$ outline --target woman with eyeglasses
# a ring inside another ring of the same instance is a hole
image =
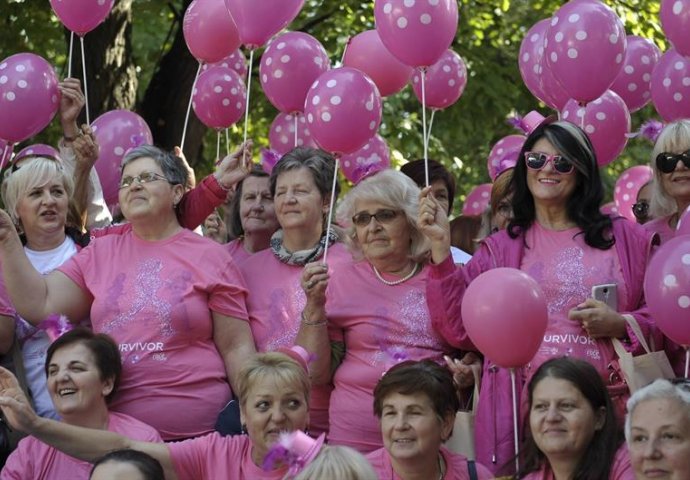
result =
[[[334,444],[346,445],[366,454],[384,445],[373,408],[373,390],[383,373],[402,360],[431,360],[444,364],[443,356],[453,350],[432,327],[425,294],[428,271],[429,244],[416,225],[419,189],[413,181],[398,171],[385,170],[364,179],[347,193],[338,209],[337,216],[340,224],[347,225],[345,238],[355,258],[344,264],[324,266],[320,263],[310,263],[305,268],[301,281],[308,300],[303,311],[298,343],[314,354],[313,378],[315,383],[334,383],[329,412],[329,441]],[[331,356],[331,345],[336,352],[345,350],[343,361]]]
[[[659,235],[662,243],[673,237],[680,217],[690,204],[690,119],[682,119],[668,124],[661,132],[656,141],[652,154],[651,166],[653,173],[651,201],[649,207],[653,220],[645,224],[645,228]]]
[[[431,240],[432,263],[427,288],[427,299],[435,329],[451,344],[461,349],[476,350],[463,325],[461,303],[467,285],[481,273],[496,267],[510,267],[522,270],[537,280],[548,302],[549,322],[541,347],[531,362],[522,369],[523,380],[528,379],[541,364],[552,357],[567,356],[588,360],[608,384],[619,384],[609,367],[616,357],[610,338],[620,338],[633,353],[640,349],[637,338],[628,327],[625,316],[633,316],[640,325],[645,336],[659,336],[648,315],[643,296],[643,278],[654,236],[638,225],[622,219],[613,220],[598,211],[604,195],[594,150],[588,137],[580,128],[570,123],[548,119],[541,122],[527,138],[514,171],[511,187],[513,216],[506,229],[486,238],[471,262],[461,269],[455,268],[448,256],[449,233],[445,213],[428,191],[424,191],[419,217],[420,228]],[[485,359],[475,433],[478,460],[498,472],[510,472],[513,453],[511,392],[509,372]],[[593,286],[612,284],[606,291],[616,290],[617,295],[609,298],[610,304],[593,298]],[[618,401],[619,406],[628,390],[622,385]],[[506,304],[506,315],[510,315],[511,306]]]
[[[128,223],[121,227],[120,234],[99,237],[45,276],[40,274],[29,261],[11,219],[4,211],[0,212],[0,256],[7,290],[17,312],[30,323],[37,325],[50,315],[63,315],[75,323],[90,316],[94,331],[111,335],[119,343],[123,364],[123,381],[111,405],[112,410],[130,415],[153,426],[165,440],[185,439],[212,431],[218,414],[230,398],[238,369],[254,349],[245,303],[246,291],[242,277],[225,248],[182,227],[175,211],[182,198],[188,173],[180,159],[155,147],[141,146],[130,151],[123,159],[118,202]],[[61,200],[37,201],[30,212],[45,224],[59,223]],[[47,183],[36,190],[44,197],[58,188]]]

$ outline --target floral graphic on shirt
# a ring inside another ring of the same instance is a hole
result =
[[[271,293],[270,307],[267,321],[268,325],[268,329],[262,337],[261,341],[257,340],[257,345],[265,351],[272,351],[278,348],[292,345],[297,335],[299,329],[301,313],[306,303],[306,297],[299,283],[299,277],[287,288],[276,288]]]

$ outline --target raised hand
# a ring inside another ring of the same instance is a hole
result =
[[[75,138],[79,132],[77,120],[85,104],[85,98],[82,92],[79,79],[74,78],[67,78],[58,84],[58,88],[61,94],[61,99],[59,109],[59,116],[65,137],[69,139]]]
[[[441,263],[450,253],[450,226],[445,209],[440,204],[433,196],[431,192],[431,187],[426,187],[421,192],[419,198],[419,207],[417,224],[420,230],[431,242],[432,261],[435,263]]]
[[[252,152],[253,144],[252,140],[248,140],[239,147],[236,151],[222,159],[217,166],[214,175],[220,184],[224,189],[229,190],[245,178],[246,178],[251,170],[252,162]]]
[[[326,304],[326,291],[328,284],[329,276],[328,269],[328,265],[321,262],[312,262],[305,265],[301,278],[301,285],[306,295],[308,304],[322,306]]]
[[[31,433],[36,423],[39,418],[31,406],[29,401],[22,390],[15,376],[7,369],[0,367],[0,406],[5,416],[11,427],[22,432]]]
[[[90,126],[83,124],[80,132],[72,143],[72,147],[74,152],[77,165],[89,169],[96,163],[99,153],[99,146]]]

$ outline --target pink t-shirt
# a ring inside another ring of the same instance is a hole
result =
[[[631,463],[627,447],[623,444],[618,450],[615,456],[609,475],[609,480],[634,480],[635,478],[634,472]],[[554,476],[548,464],[545,464],[540,470],[530,473],[523,478],[523,480],[554,480]]]
[[[335,373],[329,413],[330,418],[329,443],[346,445],[365,453],[383,447],[379,423],[373,412],[373,390],[379,379],[389,368],[403,360],[415,360],[430,359],[442,364],[444,354],[452,350],[432,328],[425,294],[427,267],[406,282],[393,286],[386,285],[376,278],[371,266],[366,260],[342,265],[332,272],[327,293],[327,308],[332,340],[344,341],[346,348],[344,360]],[[397,278],[383,274],[386,280],[393,281]]]
[[[442,480],[470,480],[467,458],[462,455],[454,453],[441,446],[440,452],[446,465],[446,470]],[[366,457],[372,466],[379,480],[400,480],[401,478],[393,469],[390,456],[385,448],[381,448],[366,455]],[[487,468],[480,464],[476,463],[477,477],[480,480],[487,480],[495,477]]]
[[[252,444],[248,436],[244,435],[232,436],[221,436],[217,432],[201,437],[181,442],[176,442],[168,444],[170,455],[179,480],[223,479],[242,480],[282,480],[287,472],[287,468],[282,468],[270,471],[265,471],[259,466],[255,465],[251,457]]]
[[[675,236],[675,230],[671,228],[669,224],[670,216],[664,216],[666,217],[657,218],[650,221],[642,225],[646,230],[653,232],[658,234],[662,245]]]
[[[82,461],[67,455],[33,437],[26,437],[20,441],[17,448],[9,457],[0,475],[0,480],[55,480],[68,479],[72,480],[89,479],[92,463]],[[108,430],[135,440],[151,442],[162,442],[161,437],[154,428],[127,415],[110,412]]]
[[[592,296],[592,285],[617,283],[619,310],[622,299],[626,297],[627,290],[615,248],[601,250],[587,246],[584,241],[584,235],[576,235],[580,230],[576,228],[560,231],[547,230],[535,222],[533,227],[528,230],[526,236],[527,245],[520,269],[533,277],[539,284],[547,300],[549,320],[541,347],[528,366],[526,371],[528,378],[543,363],[552,358],[563,356],[572,356],[589,361],[600,373],[604,378],[608,379],[606,355],[601,354],[607,340],[596,340],[589,337],[579,321],[573,321],[568,318],[569,311]]]
[[[243,238],[238,238],[226,244],[225,246],[237,265],[239,265],[253,254],[249,252],[244,248]]]
[[[212,431],[218,414],[231,397],[225,366],[213,340],[213,323],[211,311],[244,320],[248,318],[245,305],[246,291],[242,277],[224,247],[185,229],[165,240],[151,242],[140,239],[131,231],[121,235],[110,235],[98,238],[58,269],[92,295],[91,317],[94,331],[110,334],[119,345],[123,364],[122,382],[111,405],[113,410],[129,414],[157,428],[165,440],[188,438]]]
[[[301,313],[306,303],[306,297],[301,285],[300,280],[303,270],[302,266],[284,264],[277,258],[269,247],[252,255],[239,266],[245,279],[248,291],[247,305],[252,333],[259,351],[271,351],[294,344],[300,325]],[[312,435],[319,435],[328,430],[328,411],[331,386],[314,386],[312,390],[310,405],[310,423],[309,430]],[[340,242],[329,246],[327,261],[331,272],[337,270],[340,264],[351,261],[351,254]]]

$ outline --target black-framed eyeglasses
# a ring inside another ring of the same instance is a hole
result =
[[[673,172],[676,168],[678,162],[682,161],[686,168],[690,169],[690,149],[682,153],[676,154],[669,152],[662,152],[657,155],[656,160],[657,168],[663,173],[667,174]]]
[[[551,155],[541,152],[533,152],[525,152],[524,156],[527,167],[533,170],[540,170],[544,168],[546,164],[550,161],[555,171],[560,174],[569,174],[573,172],[574,168],[573,162],[561,155]]]
[[[366,212],[360,212],[356,214],[352,217],[352,221],[355,226],[362,227],[369,225],[372,218],[375,218],[378,223],[382,224],[386,224],[391,222],[398,216],[399,212],[395,210],[389,209],[382,209],[377,211],[373,214]]]
[[[637,220],[647,220],[649,213],[649,203],[645,200],[640,200],[632,205],[632,211]]]
[[[140,183],[140,184],[144,184],[159,180],[162,180],[170,183],[166,177],[160,174],[153,172],[144,172],[139,175],[135,176],[128,176],[122,177],[119,186],[120,190],[121,189],[129,187],[136,181]]]

